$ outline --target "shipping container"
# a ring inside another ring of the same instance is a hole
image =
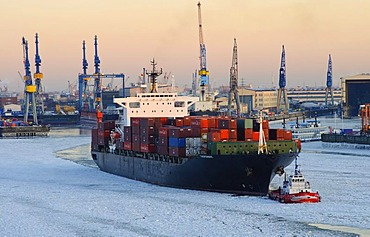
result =
[[[186,148],[194,148],[201,147],[202,144],[201,139],[202,138],[186,138],[185,140],[186,146]]]
[[[164,146],[168,147],[168,137],[158,137],[158,143],[157,141],[158,146]]]
[[[110,130],[102,130],[98,129],[98,137],[103,138],[110,138],[110,132],[111,134]]]
[[[284,139],[285,130],[283,129],[277,129],[277,140],[281,140]]]
[[[108,146],[110,138],[102,137],[98,137],[98,145],[101,145]]]
[[[269,129],[263,129],[264,134],[266,142],[268,139],[269,141]]]
[[[124,142],[123,149],[126,150],[132,150],[132,143],[130,142]]]
[[[171,127],[169,130],[169,137],[180,138],[185,138],[186,136],[185,132],[183,128],[175,127]]]
[[[169,147],[172,147],[185,148],[186,144],[186,139],[184,138],[178,138],[170,137],[169,140]]]
[[[194,148],[186,148],[186,152],[185,156],[187,157],[191,157],[200,155],[201,153],[201,147],[196,147]]]
[[[130,120],[130,125],[133,127],[139,127],[140,125],[140,118],[136,117],[131,117]]]
[[[154,126],[150,126],[146,127],[140,127],[140,135],[155,135],[155,131]]]
[[[213,142],[217,142],[221,141],[221,137],[220,132],[221,131],[213,130],[209,132],[208,137],[208,141]]]
[[[115,121],[105,121],[103,122],[98,122],[98,129],[101,130],[111,130],[115,128]]]
[[[183,126],[191,126],[191,117],[187,116],[186,115],[183,119]]]
[[[231,139],[236,140],[237,138],[237,133],[236,129],[230,129],[229,132],[229,139]]]
[[[220,139],[223,140],[228,140],[229,138],[229,129],[219,129],[220,133]]]
[[[292,138],[292,132],[288,130],[287,129],[284,133],[284,140],[288,140],[286,141],[290,140],[291,142]]]
[[[170,127],[160,127],[158,130],[158,135],[161,137],[168,137],[169,133],[169,131]]]
[[[152,153],[156,152],[156,149],[155,144],[141,144],[140,146],[140,150],[141,152]]]
[[[277,140],[277,129],[269,129],[269,140]]]
[[[152,135],[142,134],[140,137],[140,143],[143,144],[155,144],[155,139],[154,135]]]
[[[250,139],[254,138],[253,137],[253,129],[251,128],[246,128],[244,131],[245,136],[245,140]]]
[[[168,146],[157,146],[156,149],[157,153],[160,155],[168,155]]]
[[[185,147],[181,148],[177,147],[169,147],[168,150],[169,156],[184,157],[186,156],[186,149]]]
[[[259,141],[259,137],[260,133],[258,132],[253,132],[252,136],[252,140],[255,141]]]
[[[116,149],[122,150],[124,146],[124,142],[120,141],[117,141],[116,144]]]

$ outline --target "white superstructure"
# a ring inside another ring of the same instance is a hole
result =
[[[198,97],[184,96],[180,96],[176,93],[139,93],[134,97],[118,98],[114,98],[114,103],[118,104],[123,108],[120,112],[120,126],[126,126],[130,125],[130,118],[133,117],[183,117],[189,114],[189,107],[193,105],[193,104],[200,99]]]

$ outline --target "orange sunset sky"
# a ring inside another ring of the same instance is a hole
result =
[[[68,81],[75,82],[82,69],[82,41],[87,40],[87,57],[89,65],[88,73],[93,73],[93,36],[98,35],[99,56],[101,61],[101,73],[124,73],[130,82],[135,82],[143,67],[149,68],[150,60],[154,57],[165,72],[171,72],[175,77],[177,85],[191,85],[191,76],[195,69],[199,69],[199,50],[197,1],[183,0],[137,0],[133,1],[119,0],[65,0],[61,1],[41,0],[19,0],[7,1],[1,0],[0,27],[1,33],[0,42],[0,80],[7,84],[10,90],[23,91],[23,85],[17,72],[24,74],[21,40],[23,35],[29,41],[31,70],[34,74],[35,32],[39,34],[39,48],[42,61],[41,70],[44,74],[43,84],[46,92],[67,89]],[[238,39],[239,81],[242,77],[246,84],[252,84],[254,88],[261,87],[271,87],[274,76],[274,86],[278,85],[278,76],[282,43],[286,49],[287,87],[305,86],[325,86],[328,54],[332,54],[333,64],[333,85],[338,86],[340,77],[370,72],[370,0],[359,0],[203,0],[202,5],[203,35],[207,50],[207,66],[210,73],[210,81],[213,86],[228,85],[232,54],[233,38]]]

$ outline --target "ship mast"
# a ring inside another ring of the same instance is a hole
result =
[[[265,137],[263,127],[263,114],[261,109],[259,112],[259,125],[260,123],[259,136],[258,153],[259,154],[268,153],[267,148],[266,138]]]
[[[154,57],[153,60],[151,62],[152,67],[152,71],[150,72],[145,71],[147,72],[144,74],[148,75],[148,78],[150,86],[150,93],[156,93],[158,92],[157,87],[157,77],[161,75],[162,73],[162,67],[159,72],[156,68],[157,62],[156,64]]]

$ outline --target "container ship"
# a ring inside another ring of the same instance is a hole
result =
[[[284,174],[284,168],[291,164],[300,152],[300,142],[292,140],[292,132],[282,129],[270,129],[268,121],[261,118],[257,121],[252,119],[215,116],[189,116],[188,112],[190,107],[200,99],[196,97],[186,96],[179,96],[175,93],[138,93],[135,97],[115,98],[114,102],[123,108],[118,121],[102,121],[102,115],[99,111],[97,127],[92,130],[91,152],[93,159],[101,170],[113,174],[153,184],[170,187],[247,195],[267,195],[270,182],[276,174],[280,175]]]

